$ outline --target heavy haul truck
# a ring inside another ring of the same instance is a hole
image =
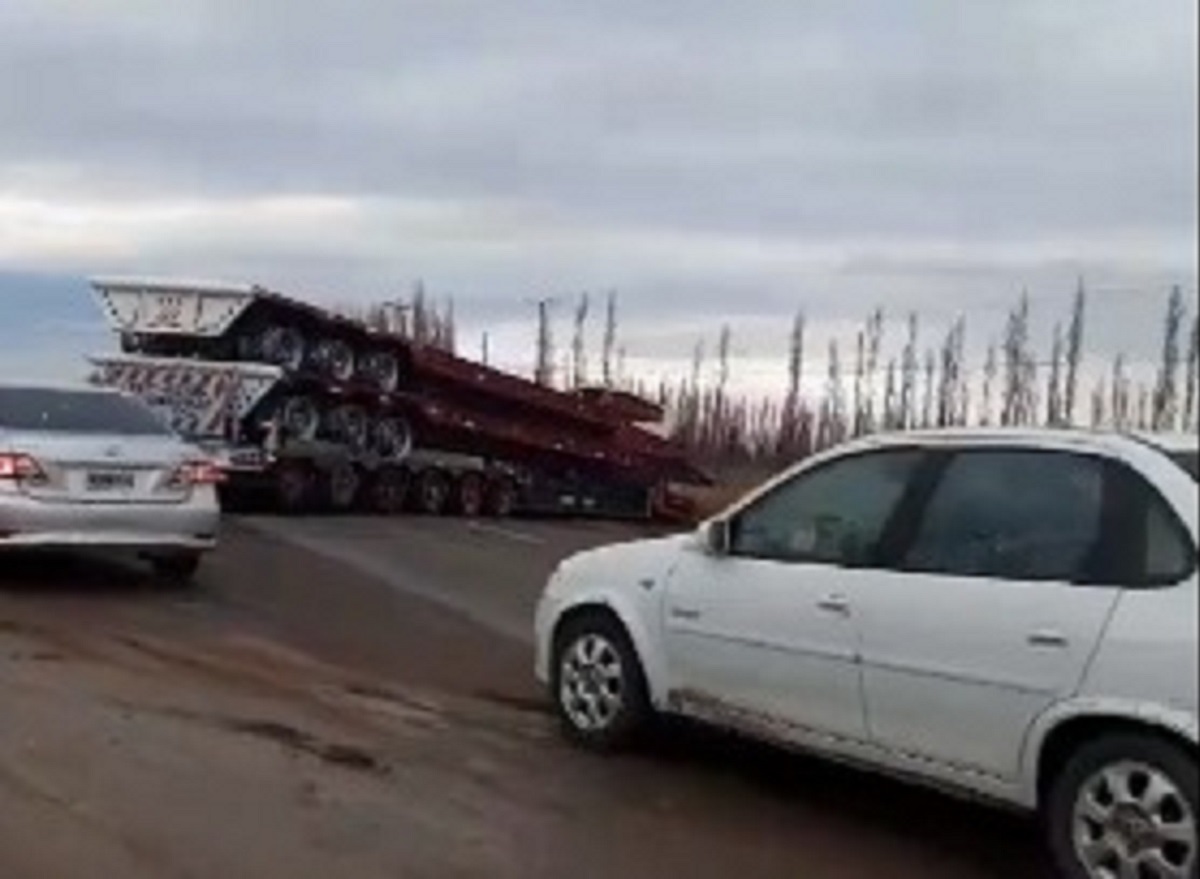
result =
[[[91,284],[121,351],[93,357],[92,381],[135,394],[161,413],[178,432],[206,450],[226,472],[225,499],[230,506],[253,506],[283,513],[365,510],[388,514],[410,509],[432,514],[505,516],[514,513],[647,517],[672,512],[670,485],[708,482],[677,446],[654,430],[664,417],[661,408],[633,395],[600,387],[561,392],[478,363],[257,286],[130,278],[95,278]]]

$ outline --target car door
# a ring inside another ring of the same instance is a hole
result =
[[[783,737],[814,734],[861,740],[865,735],[854,599],[890,518],[923,456],[916,450],[895,448],[843,456],[803,470],[754,501],[728,520],[728,550],[716,554],[699,546],[683,554],[669,581],[665,598],[665,645],[674,701],[688,710]]]
[[[895,544],[894,570],[862,582],[854,600],[861,632],[865,700],[872,740],[897,757],[939,762],[947,769],[1009,779],[1016,775],[1023,736],[1034,718],[1048,706],[1076,690],[1120,591],[1104,582],[1112,573],[1119,541],[1113,533],[1114,513],[1112,468],[1101,459],[1068,451],[1021,448],[975,448],[952,452],[927,486],[924,500],[898,523],[903,535]]]

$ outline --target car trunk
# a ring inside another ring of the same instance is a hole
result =
[[[16,433],[7,435],[5,445],[34,458],[45,474],[45,478],[20,482],[21,489],[27,496],[47,502],[119,504],[154,503],[180,503],[187,499],[192,489],[185,483],[175,483],[172,478],[183,461],[179,444],[170,437],[91,434]]]

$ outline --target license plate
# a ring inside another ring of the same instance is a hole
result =
[[[131,490],[135,487],[135,479],[133,473],[113,472],[89,472],[87,476],[87,487],[89,491],[98,492],[126,491]]]

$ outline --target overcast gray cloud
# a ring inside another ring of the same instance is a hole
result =
[[[373,296],[418,276],[456,296],[479,322],[524,316],[531,295],[620,286],[631,336],[675,349],[699,326],[733,316],[757,317],[766,333],[802,299],[820,320],[857,319],[869,305],[987,311],[1023,286],[1064,301],[1080,271],[1109,289],[1144,292],[1156,304],[1173,280],[1195,289],[1197,214],[1197,8],[1195,0],[919,0],[701,2],[697,0],[544,0],[540,2],[216,0],[4,0],[0,5],[0,269],[55,272],[117,271],[251,277],[280,287],[341,297]],[[1114,307],[1107,336],[1125,330],[1150,309]]]

